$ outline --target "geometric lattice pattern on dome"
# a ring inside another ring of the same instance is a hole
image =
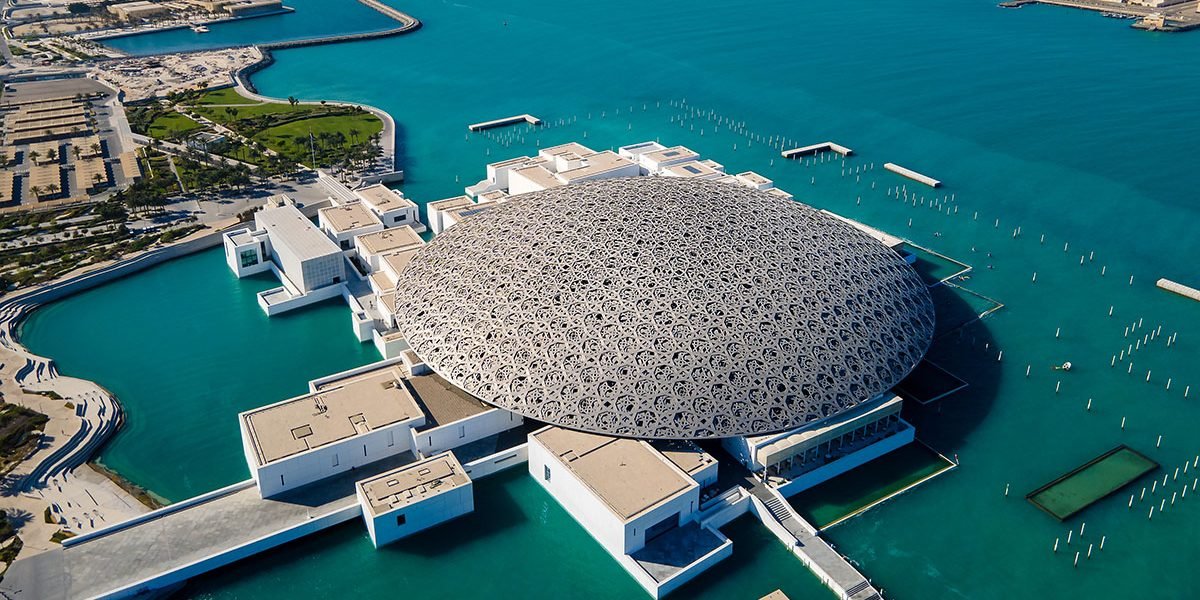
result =
[[[533,419],[575,429],[626,437],[692,439],[761,434],[793,428],[844,410],[894,386],[921,360],[932,338],[935,312],[925,284],[896,253],[854,228],[802,204],[745,187],[708,181],[663,177],[637,177],[576,184],[517,196],[440,234],[411,260],[397,285],[397,321],[413,350],[436,372],[481,400]]]

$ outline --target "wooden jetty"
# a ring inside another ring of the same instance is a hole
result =
[[[541,119],[529,114],[524,114],[469,125],[468,129],[473,132],[477,132],[500,127],[516,124],[523,122],[536,126],[541,124]]]
[[[1156,283],[1157,287],[1200,302],[1200,290],[1169,280],[1165,278],[1161,278]]]
[[[884,164],[884,168],[888,170],[913,180],[927,185],[931,187],[936,188],[942,185],[940,181],[927,176],[907,168],[889,162]]]
[[[802,157],[830,151],[839,153],[843,156],[848,156],[853,153],[852,149],[838,144],[831,141],[821,143],[787,150],[781,152],[782,158],[789,158]]]

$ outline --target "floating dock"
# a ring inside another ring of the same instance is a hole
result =
[[[917,172],[890,162],[884,164],[884,168],[888,170],[913,180],[927,185],[931,187],[936,188],[942,185],[940,181]]]
[[[468,129],[473,132],[477,132],[500,127],[516,124],[523,122],[536,126],[541,124],[541,119],[529,114],[524,114],[469,125]]]
[[[838,153],[844,156],[848,156],[853,153],[852,149],[830,141],[825,142],[808,146],[786,150],[781,152],[782,158],[791,158],[808,156],[830,151]]]
[[[1160,278],[1155,285],[1160,288],[1200,302],[1200,290],[1169,280],[1165,278]]]

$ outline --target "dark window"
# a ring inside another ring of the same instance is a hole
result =
[[[405,525],[406,521],[406,518],[404,514],[399,514],[396,518],[396,522],[397,526],[401,526]]]
[[[550,481],[551,477],[551,472],[550,468],[548,465],[544,466],[544,480],[549,481]]]

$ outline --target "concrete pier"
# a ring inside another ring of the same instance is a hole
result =
[[[848,156],[853,153],[852,149],[838,144],[831,141],[821,143],[787,150],[780,153],[783,158],[791,158],[807,156],[829,151],[835,152],[844,156]]]
[[[1200,290],[1164,278],[1160,278],[1156,283],[1157,287],[1200,302]]]
[[[894,163],[889,162],[884,164],[884,168],[888,170],[913,180],[927,185],[931,187],[936,188],[942,185],[940,181]]]
[[[882,596],[861,573],[823,539],[819,537],[815,528],[804,520],[775,490],[760,484],[751,489],[752,510],[775,536],[781,540],[818,578],[842,600],[882,600]]]
[[[472,124],[467,127],[471,132],[478,132],[490,129],[516,124],[523,122],[536,126],[541,124],[541,119],[529,114],[523,114],[494,120]]]

